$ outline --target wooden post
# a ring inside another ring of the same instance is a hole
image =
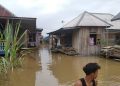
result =
[[[25,34],[25,46],[27,49],[28,45],[28,39],[29,41],[28,31],[26,29]]]

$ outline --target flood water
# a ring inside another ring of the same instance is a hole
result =
[[[23,67],[18,69],[14,69],[14,71],[10,73],[8,79],[2,80],[0,80],[0,86],[73,86],[74,82],[78,79],[85,76],[82,70],[82,67],[86,64],[90,62],[96,62],[100,64],[101,66],[101,70],[99,71],[98,80],[98,86],[120,86],[120,62],[110,59],[101,58],[96,56],[87,57],[77,56],[69,56],[61,54],[53,54],[47,49],[49,48],[42,48],[38,51],[35,52],[37,53],[32,53],[25,57]]]

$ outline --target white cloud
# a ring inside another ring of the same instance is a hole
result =
[[[58,27],[61,26],[61,20],[64,20],[66,24],[69,20],[70,20],[78,15],[82,12],[84,11],[104,13],[111,13],[116,15],[120,10],[120,5],[119,7],[120,0],[0,0],[0,3],[6,8],[12,12],[16,15],[19,16],[30,17],[34,17],[38,18],[37,20],[37,24],[38,28],[43,28],[43,34],[47,33],[54,30],[59,29]]]
[[[37,9],[37,12],[39,8],[39,12],[42,14],[50,14],[55,13],[61,10],[62,10],[63,6],[67,4],[68,4],[67,0],[13,0],[13,3],[12,0],[10,1],[12,2],[8,4],[12,4],[15,3],[15,7],[18,9],[23,9],[23,11],[26,10],[30,11],[29,10],[33,11]]]

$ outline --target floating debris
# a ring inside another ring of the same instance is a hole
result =
[[[57,53],[61,53],[72,56],[74,55],[78,55],[77,51],[73,48],[71,47],[66,47],[62,48],[55,48],[51,49],[52,52]]]

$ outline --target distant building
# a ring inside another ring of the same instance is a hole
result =
[[[43,40],[42,31],[44,30],[41,28],[37,28],[36,31],[36,46],[38,46],[39,48],[40,44],[42,44]]]

